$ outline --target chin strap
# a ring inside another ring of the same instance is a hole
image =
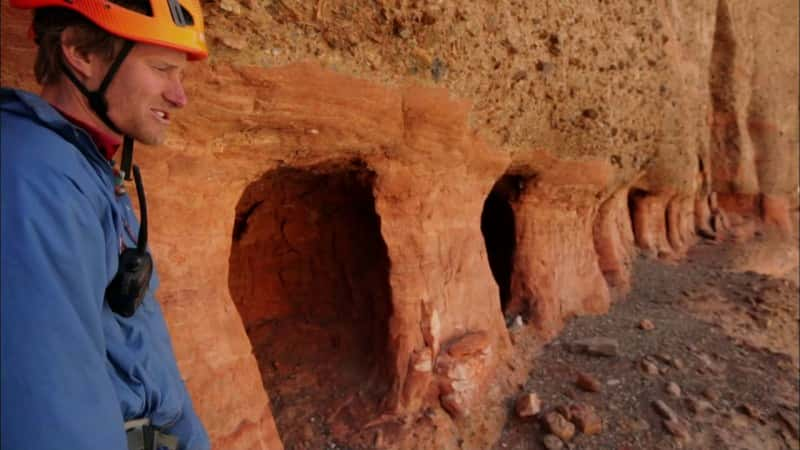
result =
[[[126,40],[123,46],[108,70],[98,89],[94,91],[89,91],[86,87],[76,76],[68,66],[62,57],[59,61],[62,67],[62,71],[87,99],[90,107],[95,112],[105,125],[118,134],[124,135],[123,144],[123,150],[120,171],[124,174],[124,178],[129,181],[131,180],[131,172],[133,145],[133,139],[129,136],[125,135],[113,122],[108,115],[108,104],[105,97],[105,93],[122,63],[132,49],[134,45],[133,41]]]

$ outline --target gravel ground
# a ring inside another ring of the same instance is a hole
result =
[[[634,262],[633,291],[605,316],[580,317],[571,321],[557,339],[544,346],[526,383],[520,387],[520,394],[535,393],[541,401],[542,412],[523,419],[512,413],[494,450],[559,448],[582,449],[738,449],[759,450],[800,448],[798,440],[798,287],[792,276],[781,278],[730,269],[731,244],[699,243],[681,263],[667,263],[642,257]],[[551,434],[542,417],[547,413],[578,402],[593,407],[602,422],[602,432],[590,435],[578,431],[567,441],[544,436]],[[576,340],[601,337],[616,341],[616,356],[596,356],[574,349]],[[663,415],[652,404],[660,399],[678,417],[670,432]],[[587,392],[575,383],[581,372],[601,385],[599,392]],[[514,398],[508,400],[508,407],[513,409]],[[650,328],[642,320],[650,321],[654,328]]]

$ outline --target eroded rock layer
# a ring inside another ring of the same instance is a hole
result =
[[[312,446],[332,440],[373,448],[486,448],[497,438],[501,399],[513,391],[511,380],[498,378],[513,364],[507,322],[527,323],[527,332],[552,338],[571,315],[602,313],[631,287],[630,260],[639,251],[663,258],[678,258],[698,239],[744,238],[767,230],[791,234],[798,207],[797,3],[784,0],[691,2],[683,0],[629,1],[457,2],[248,1],[224,0],[205,4],[212,59],[191,68],[186,81],[189,100],[164,146],[136,150],[151,200],[151,239],[162,281],[160,293],[183,375],[216,447],[233,450]],[[31,75],[35,49],[26,37],[29,16],[2,4],[2,84],[37,90]]]

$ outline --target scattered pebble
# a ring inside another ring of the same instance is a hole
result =
[[[712,402],[716,402],[720,400],[720,395],[718,391],[712,387],[708,387],[703,391],[702,395],[708,400]]]
[[[738,410],[748,416],[754,419],[761,420],[763,415],[753,405],[746,403],[739,406]]]
[[[542,442],[547,450],[560,450],[564,448],[564,443],[560,438],[552,434],[548,434],[543,437]]]
[[[737,411],[727,411],[724,415],[728,420],[728,427],[732,428],[745,429],[751,429],[753,426],[752,420],[748,416],[741,412]]]
[[[791,415],[785,411],[779,410],[777,413],[778,418],[788,427],[795,439],[800,439],[800,425],[798,425],[798,417],[791,417]]]
[[[602,430],[602,420],[595,410],[593,406],[583,403],[578,403],[569,406],[570,415],[570,421],[575,424],[578,430],[587,435],[599,434]]]
[[[588,392],[600,392],[602,388],[602,384],[596,378],[591,375],[586,373],[580,372],[577,377],[576,381],[576,385],[581,389]]]
[[[640,309],[629,306],[621,320],[606,322],[602,319],[585,323],[548,347],[553,365],[544,372],[547,376],[531,384],[543,398],[561,402],[565,406],[557,408],[545,405],[537,420],[542,424],[531,437],[540,441],[516,446],[567,449],[579,447],[616,449],[659,448],[665,438],[676,448],[718,448],[739,444],[744,448],[783,448],[800,450],[799,406],[791,394],[797,394],[793,385],[771,384],[782,381],[783,371],[798,373],[789,358],[784,368],[779,356],[741,341],[738,350],[717,330],[683,321],[665,321],[663,311],[649,310],[645,302]],[[748,299],[738,295],[733,286],[720,285],[730,299],[716,298],[707,301],[727,300],[745,305]],[[522,433],[531,433],[530,422],[516,421]],[[582,402],[594,402],[594,408],[582,409],[573,405]],[[618,356],[614,359],[589,358],[583,355]],[[680,334],[685,324],[691,333],[685,340]],[[755,333],[757,328],[745,318],[744,324]],[[672,298],[681,291],[679,287],[669,291]],[[551,412],[558,413],[545,422],[544,415]],[[640,411],[652,402],[653,411]],[[659,334],[659,339],[652,341],[653,333]],[[702,292],[691,292],[700,299]],[[576,378],[563,380],[565,374]],[[554,387],[551,380],[561,380]],[[563,441],[555,432],[567,437]],[[598,435],[583,437],[581,433]],[[565,350],[576,355],[564,355]],[[587,394],[583,391],[604,393]]]
[[[632,432],[639,432],[646,431],[650,429],[650,425],[646,420],[642,418],[637,419],[632,421],[628,424]]]
[[[641,362],[641,367],[644,372],[650,375],[656,375],[659,373],[659,369],[657,365],[654,363],[646,359]]]
[[[714,364],[709,355],[705,353],[699,353],[695,355],[706,368],[711,368],[715,365]]]
[[[536,393],[528,393],[518,399],[515,406],[516,411],[519,417],[530,417],[539,413],[541,409],[541,401]]]
[[[677,421],[679,420],[678,416],[666,403],[661,400],[657,400],[653,402],[654,409],[665,419],[671,421]]]
[[[680,398],[682,393],[680,388],[679,385],[673,382],[669,382],[666,387],[666,392],[671,396],[675,398]]]
[[[553,434],[557,436],[564,441],[569,441],[575,435],[575,426],[570,422],[561,414],[552,410],[544,416],[544,422],[548,430]]]
[[[687,401],[688,407],[690,411],[696,414],[701,414],[705,412],[713,409],[713,405],[709,401],[701,399],[693,398],[689,398]]]
[[[691,438],[688,427],[686,424],[679,420],[664,420],[663,423],[665,427],[672,435],[681,440],[685,442],[690,442]]]
[[[655,357],[655,358],[665,364],[667,364],[671,365],[673,362],[673,357],[665,353],[659,353],[653,356]]]

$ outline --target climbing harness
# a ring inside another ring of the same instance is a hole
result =
[[[177,450],[178,446],[178,441],[177,437],[161,432],[158,428],[151,426],[149,418],[143,418],[129,421],[125,423],[128,450]]]

